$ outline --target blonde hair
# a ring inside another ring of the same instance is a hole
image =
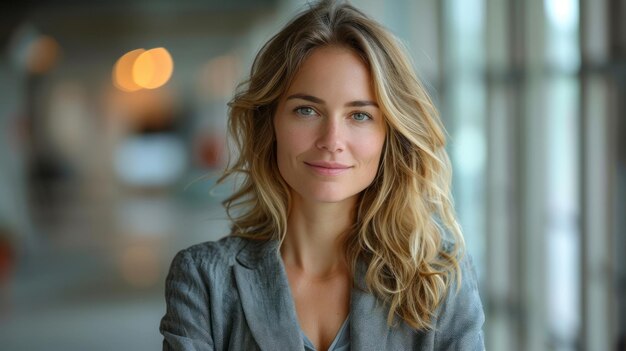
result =
[[[347,47],[360,56],[369,67],[378,104],[385,117],[387,133],[378,173],[371,185],[362,192],[355,213],[354,224],[345,240],[345,252],[354,273],[360,260],[366,264],[365,287],[389,305],[388,324],[393,324],[394,316],[398,316],[414,329],[430,329],[432,317],[452,284],[453,276],[460,280],[459,259],[465,245],[455,216],[450,192],[451,168],[445,148],[445,134],[434,105],[416,76],[403,47],[386,29],[346,2],[322,1],[312,5],[294,19],[266,43],[255,58],[248,80],[240,85],[236,95],[229,104],[229,131],[238,150],[238,156],[229,165],[220,181],[234,175],[243,175],[240,187],[223,203],[233,222],[232,235],[261,239],[284,240],[290,201],[289,188],[279,173],[276,158],[276,143],[272,118],[279,99],[285,92],[304,59],[316,48],[331,45]]]

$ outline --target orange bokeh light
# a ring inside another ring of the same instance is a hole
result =
[[[137,58],[146,51],[143,49],[137,49],[129,52],[122,56],[116,63],[114,67],[113,74],[113,82],[115,86],[119,89],[123,91],[130,92],[140,90],[142,87],[135,83],[133,76],[133,68]]]
[[[122,91],[131,92],[143,89],[155,89],[162,86],[169,81],[173,72],[173,61],[171,56],[165,48],[160,47],[148,50],[138,49],[129,52],[121,57],[117,62],[114,68],[113,75],[113,82],[116,87]]]
[[[133,70],[133,76],[135,84],[147,89],[155,89],[165,84],[171,77],[173,70],[173,61],[171,56],[165,48],[160,47],[149,50],[143,53],[136,58]]]

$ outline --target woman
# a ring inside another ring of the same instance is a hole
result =
[[[174,258],[166,284],[167,311],[161,323],[165,350],[483,350],[482,327],[484,317],[474,274],[468,257],[463,255],[463,240],[454,214],[450,192],[450,164],[444,148],[444,132],[434,108],[399,43],[384,28],[353,7],[343,2],[321,1],[302,13],[268,42],[257,55],[249,79],[230,103],[229,130],[239,149],[237,160],[229,165],[222,179],[240,174],[240,187],[224,204],[229,214],[235,213],[231,235],[219,241],[200,244],[182,251]]]

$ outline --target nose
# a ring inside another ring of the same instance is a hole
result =
[[[345,133],[339,120],[340,119],[328,118],[320,126],[320,130],[318,139],[315,145],[320,149],[325,150],[332,153],[339,152],[343,151],[345,147]]]

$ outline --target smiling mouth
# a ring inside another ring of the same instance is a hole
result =
[[[303,162],[316,173],[323,175],[329,176],[342,174],[352,168],[351,166],[336,163],[316,162]]]

